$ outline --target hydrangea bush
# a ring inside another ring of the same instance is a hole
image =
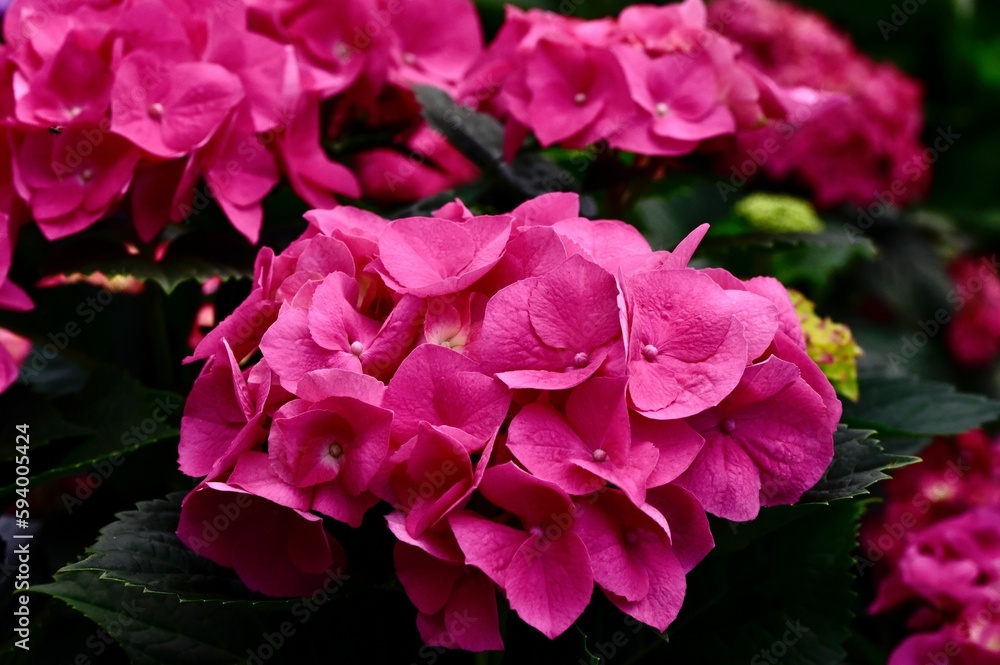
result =
[[[1000,657],[1000,511],[995,423],[1000,415],[996,206],[992,197],[996,87],[995,47],[980,34],[991,8],[902,3],[886,10],[858,3],[690,0],[653,5],[613,0],[337,0],[16,0],[0,4],[0,431],[13,445],[0,451],[5,612],[14,635],[3,647],[2,663],[539,663],[779,663],[787,665],[986,665]]]

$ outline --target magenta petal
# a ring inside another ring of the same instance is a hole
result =
[[[480,492],[494,504],[517,515],[526,527],[552,524],[557,520],[564,522],[559,527],[565,530],[568,524],[572,524],[575,509],[568,495],[555,484],[536,478],[511,462],[487,468],[480,485]]]
[[[685,422],[680,420],[668,421],[652,420],[633,413],[630,419],[633,446],[643,442],[651,443],[659,452],[657,461],[647,480],[648,487],[656,487],[671,482],[688,468],[704,445],[704,438]]]
[[[552,228],[563,238],[568,240],[571,248],[578,248],[596,264],[612,274],[616,274],[621,267],[633,264],[639,258],[653,254],[650,245],[635,227],[617,220],[590,220],[581,218],[557,222]]]
[[[289,597],[310,595],[331,579],[331,571],[340,570],[345,564],[342,550],[323,529],[321,517],[284,507],[225,484],[212,482],[201,485],[184,498],[177,533],[180,540],[197,553],[221,565],[233,567],[247,586],[270,596]]]
[[[503,643],[500,635],[495,586],[483,573],[471,568],[466,568],[466,573],[458,580],[446,605],[434,615],[418,614],[417,627],[426,645],[461,649],[474,652],[503,649]]]
[[[284,506],[298,510],[307,511],[312,503],[312,492],[297,487],[282,480],[272,469],[267,453],[255,451],[246,451],[238,458],[227,483]]]
[[[333,351],[320,347],[310,335],[308,310],[291,307],[286,307],[275,322],[262,337],[260,347],[272,370],[278,375],[281,386],[290,391],[295,393],[298,381],[311,371],[322,369],[335,368],[361,372],[360,360],[348,350],[340,351]]]
[[[551,347],[588,351],[616,336],[619,329],[618,310],[615,305],[618,293],[614,277],[599,266],[579,256],[573,256],[557,268],[540,278],[531,291],[528,299],[529,317],[532,328],[542,342]]]
[[[549,405],[538,403],[525,406],[511,422],[507,444],[514,456],[539,478],[553,482],[570,494],[585,494],[596,490],[605,485],[605,480],[570,463],[575,459],[593,458],[593,450],[583,441],[561,415]]]
[[[748,454],[740,447],[727,442],[720,436],[706,436],[705,444],[692,466],[676,480],[676,484],[692,493],[707,511],[717,516],[736,521],[748,521],[756,517],[759,512],[761,483],[760,472]]]
[[[561,634],[580,616],[590,600],[593,589],[593,575],[587,548],[575,533],[568,532],[553,540],[547,541],[547,546],[542,552],[529,540],[522,545],[514,555],[508,568],[505,583],[505,590],[512,609],[527,623],[536,628],[551,639]]]
[[[770,345],[778,329],[778,315],[776,307],[769,300],[746,291],[727,291],[728,296],[734,308],[734,313],[744,326],[744,334],[748,347],[747,357],[751,360],[755,359],[762,355]]]
[[[400,444],[416,436],[420,421],[425,421],[432,425],[453,427],[465,431],[484,446],[496,433],[505,419],[510,402],[510,393],[503,384],[482,372],[478,363],[450,349],[435,345],[425,344],[416,348],[403,362],[390,382],[383,405],[394,412],[393,439]]]
[[[619,516],[605,509],[598,503],[582,501],[576,529],[584,538],[592,566],[595,582],[607,591],[631,600],[640,600],[650,592],[650,582],[645,561],[631,555],[626,543],[625,527]]]
[[[543,226],[550,226],[560,221],[580,217],[580,202],[578,193],[552,192],[534,198],[520,205],[510,213],[517,221],[519,226],[526,227],[542,225]]]
[[[465,555],[467,563],[480,569],[501,588],[505,588],[507,570],[513,557],[528,537],[525,532],[488,520],[468,511],[461,511],[449,515],[448,522],[462,551]]]
[[[316,487],[311,509],[345,523],[355,528],[360,527],[365,513],[379,502],[378,498],[373,494],[366,492],[359,495],[348,495],[340,483],[330,482]]]
[[[665,631],[678,614],[683,603],[686,590],[686,581],[684,571],[669,549],[664,550],[656,545],[641,545],[652,550],[642,556],[646,563],[649,579],[649,592],[642,600],[631,602],[620,596],[609,595],[610,600],[621,610],[636,619],[661,631]]]
[[[312,298],[312,304],[308,311],[309,329],[313,340],[325,349],[350,353],[353,343],[358,342],[367,348],[376,335],[380,326],[378,322],[362,315],[356,309],[359,298],[359,286],[352,276],[341,273],[334,273],[327,276],[316,289]]]
[[[473,218],[463,223],[427,218],[408,218],[392,222],[379,237],[380,260],[388,278],[398,285],[397,291],[424,297],[443,295],[463,290],[493,267],[499,259],[510,233],[512,217],[507,216]]]
[[[671,535],[672,551],[685,571],[691,571],[714,547],[714,541],[705,512],[701,505],[691,493],[675,485],[665,485],[648,491],[647,500],[666,520],[669,525]]]
[[[455,584],[463,573],[463,566],[443,561],[413,546],[398,541],[394,548],[394,561],[396,573],[406,592],[408,597],[421,613],[434,614],[443,608],[451,595]]]

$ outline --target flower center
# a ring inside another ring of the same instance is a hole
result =
[[[334,442],[329,445],[328,452],[331,457],[335,459],[338,459],[343,456],[344,451],[342,446],[338,442]]]
[[[351,50],[349,46],[342,42],[337,42],[334,47],[334,53],[337,58],[342,61],[346,61],[350,60],[351,56]]]
[[[639,541],[639,537],[635,530],[630,529],[625,532],[625,540],[627,544],[634,545]]]
[[[402,61],[406,64],[412,66],[417,60],[416,56],[412,53],[407,52],[402,54]]]
[[[602,449],[598,448],[599,449],[594,450],[592,454],[593,460],[596,462],[603,462],[607,460],[608,456],[606,452]]]
[[[720,426],[723,432],[727,434],[732,434],[736,428],[736,424],[734,420],[730,419],[727,419],[721,422]]]
[[[157,102],[150,105],[147,110],[148,114],[152,119],[157,120],[163,119],[164,108],[162,104]]]
[[[575,355],[573,360],[575,367],[580,368],[586,367],[589,362],[589,355],[584,352],[580,352]]]
[[[79,174],[79,178],[82,183],[86,183],[90,181],[94,176],[94,171],[91,167],[87,167],[82,170]]]
[[[351,343],[349,348],[351,353],[356,356],[360,356],[364,351],[364,345],[359,341],[355,341]]]
[[[582,105],[586,103],[587,99],[587,95],[581,91],[574,96],[574,102],[578,105]]]
[[[641,351],[643,358],[649,362],[653,362],[656,358],[658,354],[658,348],[651,344],[648,344],[643,347]]]
[[[664,102],[660,102],[655,105],[655,111],[658,117],[662,117],[666,116],[670,109],[669,109],[668,105]]]

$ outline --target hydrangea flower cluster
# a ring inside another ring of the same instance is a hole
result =
[[[882,571],[878,594],[869,611],[882,612],[903,607],[913,609],[907,627],[914,633],[897,646],[888,665],[922,665],[931,662],[947,665],[989,665],[1000,661],[1000,443],[991,440],[980,430],[950,439],[938,439],[922,453],[923,463],[900,470],[886,487],[887,497],[884,511],[866,524],[862,539],[862,553]]]
[[[921,85],[891,65],[875,63],[856,50],[848,37],[837,32],[823,16],[777,0],[717,0],[709,5],[709,24],[744,49],[742,56],[779,85],[798,92],[797,98],[805,100],[807,91],[836,95],[826,102],[792,108],[787,121],[739,132],[735,148],[727,158],[731,168],[744,177],[760,170],[777,179],[792,179],[807,187],[821,207],[845,203],[864,207],[877,200],[900,206],[922,196],[929,183],[931,160],[925,158],[920,138],[923,124]]]
[[[806,352],[802,328],[786,289],[773,278],[738,279],[723,269],[694,269],[687,265],[707,227],[699,227],[672,252],[654,251],[634,228],[620,221],[583,219],[576,194],[548,194],[527,202],[508,214],[477,216],[456,200],[427,217],[387,220],[350,206],[309,212],[310,229],[284,252],[260,251],[251,296],[200,342],[191,359],[207,359],[191,393],[182,422],[179,461],[182,472],[205,479],[184,500],[178,534],[189,548],[236,571],[250,588],[274,596],[306,595],[323,582],[325,571],[347,565],[346,553],[324,528],[324,518],[356,527],[380,514],[395,537],[395,572],[418,611],[417,624],[425,643],[475,650],[500,649],[496,589],[526,622],[551,638],[565,631],[589,604],[595,584],[622,611],[662,631],[675,618],[685,595],[685,576],[714,546],[705,513],[735,520],[753,520],[762,506],[793,503],[820,478],[830,462],[841,406],[831,385]]]
[[[505,24],[468,77],[475,90],[459,90],[467,103],[477,104],[507,121],[507,153],[513,153],[530,132],[542,145],[581,148],[604,141],[612,147],[647,155],[674,156],[690,154],[703,140],[755,127],[768,118],[783,118],[790,101],[784,91],[741,55],[739,46],[709,27],[707,10],[703,0],[687,0],[665,6],[637,5],[626,8],[617,19],[586,21],[538,10],[524,11],[508,6]],[[483,81],[492,84],[493,94],[482,95]]]
[[[262,199],[283,177],[310,206],[333,207],[338,197],[410,200],[433,194],[476,177],[477,171],[448,142],[427,127],[409,87],[422,82],[453,92],[465,70],[482,52],[482,33],[471,0],[298,0],[278,3],[249,0],[124,0],[67,2],[16,0],[4,11],[0,77],[0,112],[5,130],[0,139],[0,309],[24,310],[32,303],[7,277],[17,230],[31,219],[50,240],[75,234],[124,206],[141,240],[152,241],[168,223],[186,221],[214,199],[237,230],[256,243],[262,223]],[[398,150],[388,147],[358,151],[349,167],[328,159],[322,142],[363,121],[368,131],[390,132]],[[16,363],[0,348],[0,391],[16,376]],[[439,11],[448,16],[446,36],[433,18]]]
[[[974,367],[988,366],[1000,353],[1000,277],[997,270],[996,255],[989,257],[963,256],[954,261],[948,269],[954,286],[953,297],[955,308],[954,316],[946,330],[946,340],[952,357],[963,365]]]
[[[328,130],[333,136],[350,120],[364,115],[373,123],[420,125],[419,110],[408,87],[426,82],[450,91],[483,48],[475,7],[467,0],[349,0],[333,3],[311,0],[278,3],[253,1],[125,0],[80,3],[16,0],[5,13],[1,111],[7,131],[0,145],[0,166],[7,175],[0,196],[0,210],[33,218],[47,238],[56,239],[78,232],[110,213],[125,197],[139,237],[150,241],[166,224],[187,218],[207,196],[216,200],[235,227],[254,243],[262,222],[261,200],[283,176],[309,205],[331,207],[335,196],[359,197],[362,189],[354,172],[324,155],[321,132],[321,107],[336,118]],[[445,158],[415,165],[437,175],[424,189],[450,184],[448,169],[435,171],[431,166],[455,158]],[[436,11],[447,11],[449,35],[444,40],[426,25]],[[201,178],[208,190],[195,192]],[[469,178],[465,164],[460,177]],[[435,154],[446,149],[435,143]],[[378,159],[363,153],[361,160]]]

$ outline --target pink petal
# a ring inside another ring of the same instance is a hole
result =
[[[576,534],[569,532],[554,540],[546,541],[545,550],[536,549],[533,539],[526,541],[515,553],[507,570],[504,587],[511,606],[525,622],[536,628],[551,639],[565,631],[580,615],[589,603],[593,588],[593,576],[586,547]]]

